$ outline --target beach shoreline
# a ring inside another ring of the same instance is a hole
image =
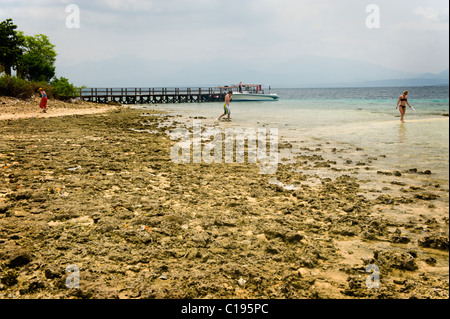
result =
[[[48,99],[47,112],[43,113],[39,106],[40,98],[36,97],[26,100],[4,96],[0,96],[0,121],[5,120],[13,120],[31,118],[45,118],[63,116],[93,114],[102,113],[115,108],[116,106],[104,104],[103,105],[79,100],[73,100],[71,103],[53,99]]]
[[[32,101],[31,111],[2,122],[0,144],[0,261],[0,298],[158,298],[171,299],[194,298],[290,299],[419,298],[448,299],[448,187],[429,181],[412,184],[408,176],[425,172],[368,172],[373,180],[383,179],[386,189],[374,189],[366,176],[362,179],[345,167],[335,165],[329,159],[338,145],[303,149],[294,161],[280,161],[276,174],[263,176],[255,164],[174,164],[170,158],[170,151],[175,142],[168,139],[167,132],[180,126],[180,119],[149,108],[144,111],[115,107],[103,111],[85,103],[78,111],[92,112],[95,108],[103,113],[74,116],[67,112],[58,117],[32,118],[39,105]],[[80,285],[77,289],[68,287],[66,268],[73,265],[79,269]],[[368,287],[366,278],[374,279],[372,269],[379,269],[379,288]],[[282,142],[279,150],[290,149],[290,143]]]

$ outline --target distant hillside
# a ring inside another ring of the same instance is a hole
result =
[[[402,79],[396,79],[380,81],[371,81],[360,83],[362,87],[363,86],[372,87],[376,86],[380,87],[399,86],[409,87],[416,86],[449,86],[449,71],[448,69],[438,74],[427,73],[423,74],[416,78]]]
[[[57,75],[67,77],[76,85],[86,85],[90,87],[142,87],[187,86],[212,86],[236,84],[240,82],[270,84],[274,87],[313,87],[336,86],[405,86],[428,85],[449,85],[449,69],[437,74],[416,74],[391,69],[365,62],[352,60],[302,55],[290,60],[269,60],[255,59],[243,61],[235,60],[221,60],[215,59],[194,63],[179,62],[166,60],[154,60],[128,55],[122,55],[114,58],[97,62],[86,62],[70,67],[57,67]]]
[[[447,84],[448,83],[449,77],[449,70],[447,69],[438,74],[426,73],[421,75],[420,78],[425,79],[443,80],[447,80]]]
[[[365,87],[403,87],[426,86],[448,86],[449,84],[448,78],[447,80],[431,79],[427,79],[418,78],[414,79],[402,79],[394,80],[376,81],[372,81],[360,83],[358,86]]]

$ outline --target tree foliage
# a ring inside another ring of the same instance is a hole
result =
[[[54,88],[54,94],[59,97],[73,97],[77,95],[78,93],[77,87],[70,83],[68,79],[63,77],[59,77],[61,78],[54,78],[51,83],[51,84]]]
[[[40,34],[33,36],[25,36],[20,32],[24,39],[24,52],[18,63],[18,72],[22,78],[25,78],[31,81],[44,81],[48,82],[55,76],[55,69],[56,53],[54,49],[55,46],[50,42],[47,36]]]
[[[24,38],[17,30],[16,32],[17,26],[13,24],[12,19],[7,19],[0,23],[0,63],[4,71],[7,75],[11,75],[11,68],[16,68],[19,60],[23,53]]]
[[[32,36],[25,35],[22,31],[18,31],[16,25],[14,25],[12,19],[8,19],[0,23],[0,73],[6,73],[0,77],[0,95],[14,96],[21,98],[29,98],[34,95],[39,87],[45,88],[48,97],[67,98],[76,96],[78,92],[78,88],[71,83],[67,78],[61,77],[59,78],[55,77],[55,64],[57,55],[54,49],[55,47],[46,35],[40,34]],[[17,70],[17,77],[11,77],[11,69]]]
[[[0,23],[0,64],[7,75],[11,75],[11,68],[16,69],[18,77],[32,81],[43,81],[48,82],[55,76],[55,68],[56,54],[54,46],[46,35],[40,34],[33,36],[28,36],[17,30],[17,26],[13,24],[12,19],[8,19]]]

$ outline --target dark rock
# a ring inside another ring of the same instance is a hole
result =
[[[406,183],[397,181],[392,181],[391,184],[396,185],[402,186],[406,186]]]
[[[407,237],[402,235],[399,229],[397,229],[397,230],[391,237],[391,242],[396,243],[406,244],[410,242],[410,239]]]
[[[418,241],[419,246],[420,246],[428,248],[432,248],[444,250],[449,250],[449,238],[447,237],[441,236],[437,236],[431,235],[433,236],[428,236],[423,238]]]
[[[359,233],[360,229],[359,227],[342,225],[343,224],[339,224],[335,225],[330,229],[331,233],[336,234],[338,234],[344,236],[356,236],[357,233]]]
[[[348,212],[352,212],[355,208],[355,206],[353,205],[349,205],[351,204],[347,205],[344,207],[343,206],[343,211]]]
[[[52,279],[61,278],[63,274],[62,272],[57,270],[53,268],[46,268],[44,272],[45,277],[48,279]]]
[[[0,214],[6,214],[10,208],[10,206],[5,204],[0,204]]]
[[[304,237],[304,236],[295,232],[288,232],[285,237],[287,242],[293,243],[297,243],[301,241]]]
[[[47,196],[44,194],[41,193],[33,195],[31,199],[35,202],[42,203],[47,201]]]
[[[356,166],[363,166],[368,165],[364,162],[358,162],[357,161]]]
[[[436,259],[432,257],[428,257],[425,261],[426,263],[432,266],[434,266],[435,265],[437,261]]]
[[[266,248],[266,252],[272,254],[278,254],[279,252],[279,250],[273,246],[267,246]]]
[[[362,238],[368,240],[376,240],[377,238],[376,234],[373,232],[369,230],[366,230],[362,232],[361,235]]]
[[[5,264],[7,267],[12,268],[20,267],[25,265],[29,263],[32,259],[32,258],[31,254],[27,251],[23,250],[13,252],[10,256],[9,259]]]
[[[427,200],[433,200],[439,198],[439,196],[435,194],[431,193],[429,193],[425,192],[425,193],[416,194],[414,197],[418,199]]]
[[[6,197],[11,199],[12,200],[17,200],[15,201],[23,200],[27,200],[31,199],[33,195],[32,192],[28,191],[16,191],[18,192],[14,192],[6,196]]]
[[[388,269],[393,268],[404,270],[415,271],[413,270],[419,269],[415,261],[415,257],[410,253],[399,252],[385,251],[375,251],[374,254],[375,263],[382,268]]]
[[[1,283],[7,286],[13,286],[18,283],[17,277],[18,279],[18,275],[15,271],[11,270],[7,270],[9,271],[4,272],[0,280]]]
[[[22,295],[27,294],[33,293],[46,287],[44,283],[42,281],[36,280],[34,280],[29,283],[28,287],[24,288],[23,288],[19,290]]]
[[[394,199],[391,196],[384,194],[382,195],[381,195],[376,199],[376,203],[379,204],[393,204],[395,203]]]

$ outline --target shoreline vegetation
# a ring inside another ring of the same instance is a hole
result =
[[[48,114],[39,113],[38,98],[25,101],[0,96],[0,298],[78,298],[171,299],[192,298],[345,299],[368,298],[374,299],[397,298],[449,299],[448,256],[448,187],[433,180],[432,171],[376,172],[363,179],[326,159],[340,147],[304,149],[295,161],[280,161],[276,175],[261,175],[256,164],[173,164],[170,159],[170,149],[175,143],[165,134],[179,125],[179,118],[154,109],[141,110],[83,102],[70,103],[50,100]],[[69,288],[67,267],[75,265],[79,270],[79,288]],[[367,280],[372,278],[374,266],[379,270],[379,288],[368,287]],[[308,174],[311,167],[332,173],[328,178]],[[374,190],[365,185],[382,180],[386,187]],[[412,183],[408,176],[421,174],[427,178]],[[279,150],[290,150],[293,145],[280,141]],[[353,163],[353,170],[359,169],[358,163]]]
[[[27,100],[34,98],[39,88],[43,88],[49,99],[55,99],[61,101],[68,101],[76,99],[79,88],[70,83],[68,79],[63,77],[53,79],[51,83],[49,83],[42,81],[38,82],[34,81],[30,81],[13,76],[9,76],[4,73],[0,78],[0,96],[4,96],[18,99]]]

